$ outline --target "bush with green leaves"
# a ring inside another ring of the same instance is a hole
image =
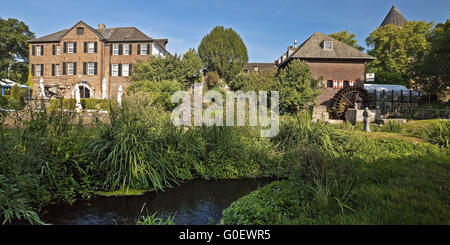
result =
[[[309,105],[313,104],[318,93],[318,81],[312,77],[309,66],[305,61],[293,60],[284,68],[279,70],[277,75],[278,83],[276,87],[279,92],[280,104],[280,112],[295,112],[301,109],[305,109]]]
[[[40,107],[31,107],[22,112],[25,116],[16,120],[22,127],[8,130],[3,129],[0,138],[1,147],[0,162],[0,173],[7,179],[5,186],[9,183],[14,183],[10,190],[15,190],[4,194],[10,195],[11,203],[17,202],[16,206],[30,212],[22,214],[18,210],[14,217],[15,220],[25,217],[28,221],[46,205],[55,202],[73,203],[79,196],[86,197],[96,188],[88,169],[90,155],[86,154],[85,150],[90,138],[86,131],[82,132],[79,125],[73,125],[74,114],[66,111],[48,111],[42,103]],[[10,216],[2,218],[10,220]]]
[[[180,82],[173,80],[165,80],[159,81],[146,80],[142,81],[133,82],[128,88],[127,93],[131,94],[135,93],[139,93],[146,92],[151,102],[151,106],[160,107],[167,111],[171,111],[178,105],[171,103],[171,97],[175,92],[183,90],[183,86]]]
[[[234,91],[240,90],[245,92],[248,91],[274,91],[278,83],[276,76],[277,73],[275,69],[271,70],[272,71],[258,72],[240,73],[232,80],[228,82],[230,88]]]
[[[205,76],[205,82],[208,87],[214,87],[219,85],[220,79],[220,78],[217,72],[208,72]]]
[[[165,57],[154,57],[147,61],[138,62],[134,67],[131,76],[131,81],[135,82],[142,81],[160,82],[165,80],[170,81],[177,81],[182,84],[185,89],[196,82],[201,82],[202,71],[203,64],[194,48],[189,50],[183,55],[183,57],[175,55],[176,56],[169,55]]]

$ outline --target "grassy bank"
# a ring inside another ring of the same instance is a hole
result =
[[[152,99],[142,93],[124,99],[121,109],[111,108],[110,119],[111,124],[103,124],[99,121],[96,126],[88,129],[72,124],[74,113],[61,110],[30,110],[26,122],[18,117],[17,124],[25,126],[15,129],[0,129],[0,219],[2,223],[21,221],[37,224],[41,223],[37,215],[46,205],[62,202],[72,204],[78,199],[86,199],[98,194],[107,195],[136,194],[135,190],[160,190],[194,178],[209,179],[229,179],[278,175],[276,166],[278,154],[268,139],[260,138],[258,130],[250,127],[231,128],[227,127],[207,127],[177,128],[172,125],[169,112],[160,107],[152,106]]]
[[[21,222],[41,224],[38,214],[48,204],[62,202],[72,204],[78,199],[86,199],[98,194],[106,195],[141,194],[133,190],[160,190],[195,178],[208,179],[232,179],[250,177],[276,176],[288,179],[276,182],[255,192],[231,205],[224,213],[223,224],[347,224],[372,223],[379,224],[402,223],[448,223],[449,216],[448,183],[449,169],[448,122],[432,121],[424,126],[410,125],[400,126],[402,130],[396,131],[397,125],[386,126],[370,134],[361,132],[348,125],[334,126],[310,122],[308,116],[303,115],[282,117],[279,134],[273,139],[260,138],[260,129],[253,127],[201,127],[177,128],[172,125],[169,112],[161,106],[155,106],[153,99],[142,92],[124,98],[122,108],[110,107],[110,124],[99,123],[88,129],[73,123],[74,113],[62,110],[28,110],[27,121],[16,120],[21,129],[5,129],[0,126],[0,223]]]
[[[285,158],[289,157],[292,171],[289,180],[275,182],[248,195],[235,202],[223,212],[222,224],[450,224],[450,191],[449,187],[450,165],[449,149],[445,147],[429,143],[424,139],[412,135],[405,130],[403,135],[399,134],[382,132],[366,133],[354,130],[313,125],[306,127],[293,125],[282,129],[295,132],[284,136],[277,140],[290,141],[291,153],[285,151]],[[308,135],[314,137],[305,148],[305,143],[298,144],[297,135]],[[434,127],[438,121],[421,122],[421,124],[428,124],[427,128]],[[329,147],[322,147],[321,141],[328,142]],[[300,119],[297,125],[306,125]],[[327,131],[326,137],[322,132],[324,127]],[[405,128],[417,126],[413,123]],[[287,156],[292,153],[295,157]]]

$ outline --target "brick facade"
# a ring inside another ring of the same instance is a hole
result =
[[[30,42],[31,47],[29,57],[30,70],[32,74],[33,88],[32,97],[39,97],[40,93],[40,79],[43,78],[46,90],[54,91],[58,87],[58,93],[65,98],[73,98],[73,92],[76,86],[81,86],[87,88],[90,93],[90,98],[102,99],[102,81],[105,77],[107,81],[107,98],[116,98],[120,84],[125,89],[130,85],[129,76],[113,76],[111,70],[112,64],[121,64],[120,68],[125,64],[130,64],[131,68],[140,60],[144,61],[151,58],[153,44],[154,40],[149,38],[148,39],[132,40],[124,38],[124,41],[117,40],[111,41],[107,40],[100,34],[101,29],[96,30],[81,21],[55,40],[46,40],[47,36]],[[112,53],[112,48],[114,44],[120,44],[122,53],[116,55]],[[147,55],[138,54],[138,45],[141,50],[143,45],[148,45]],[[69,75],[69,63],[74,63],[76,74]],[[131,54],[125,55],[123,51],[125,45],[131,45]],[[93,42],[95,46],[94,53],[89,53],[88,42]],[[73,53],[69,53],[69,43],[76,43],[76,49]],[[43,72],[42,76],[37,75],[38,66],[43,64]],[[88,63],[93,63],[94,73],[89,75],[89,67]],[[60,75],[57,77],[56,65],[60,65]],[[38,51],[43,46],[43,54],[39,56]],[[56,45],[60,45],[60,53],[58,56]],[[83,34],[78,33],[79,28],[83,28]],[[135,28],[130,31],[139,31]]]
[[[281,69],[287,66],[293,59],[299,59],[307,62],[313,77],[318,80],[321,93],[316,100],[316,105],[331,105],[333,97],[339,90],[349,86],[364,87],[365,73],[365,64],[376,58],[374,58],[346,44],[332,38],[319,32],[316,32],[298,47],[289,46],[287,50],[279,59],[275,60],[275,64]]]
[[[322,60],[306,60],[309,65],[311,72],[312,76],[316,79],[320,79],[319,84],[321,93],[316,100],[316,104],[320,105],[324,105],[328,106],[331,105],[332,99],[337,92],[341,89],[340,85],[340,81],[345,82],[345,86],[350,85],[350,81],[353,81],[352,85],[358,87],[364,87],[365,66],[365,62],[360,60]],[[329,81],[336,81],[337,85],[337,88],[326,86],[323,82],[324,80],[328,82]]]

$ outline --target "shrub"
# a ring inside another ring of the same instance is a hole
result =
[[[183,85],[179,82],[174,80],[170,80],[154,81],[144,80],[146,81],[138,81],[133,83],[129,86],[127,91],[130,95],[134,93],[142,92],[146,92],[149,98],[152,102],[152,106],[161,107],[168,111],[172,110],[177,106],[171,102],[171,97],[175,92],[183,90]]]
[[[426,134],[429,142],[433,144],[436,144],[443,147],[448,148],[449,148],[450,132],[450,121],[446,120],[441,120],[436,123],[430,128],[426,128],[425,131]]]
[[[287,219],[293,219],[297,218],[297,214],[301,212],[301,205],[303,200],[307,200],[310,193],[308,189],[301,185],[288,181],[276,181],[265,186],[234,202],[227,208],[223,212],[223,217],[220,222],[220,224],[231,225],[265,225],[269,224],[274,225],[281,224],[280,220]]]
[[[90,110],[100,110],[109,111],[111,103],[113,103],[113,101],[112,100],[102,99],[86,98],[82,98],[84,99],[80,99],[80,102],[83,108],[83,109]],[[49,111],[53,111],[58,109],[60,108],[70,110],[75,110],[76,103],[76,99],[53,99],[55,100],[50,100],[50,105],[48,109]],[[61,100],[62,102],[62,107],[61,104]]]
[[[220,78],[218,73],[216,72],[208,72],[205,76],[205,82],[208,87],[214,87],[219,85]]]

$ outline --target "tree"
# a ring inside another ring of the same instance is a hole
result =
[[[344,43],[361,51],[365,50],[364,49],[363,47],[358,44],[356,39],[356,35],[352,33],[349,33],[347,29],[343,31],[331,34],[328,35],[328,36],[333,38]]]
[[[231,89],[235,91],[240,90],[245,92],[250,91],[270,91],[275,89],[277,84],[276,74],[277,74],[276,68],[272,70],[261,72],[252,72],[246,73],[240,72],[229,84]]]
[[[171,97],[175,92],[183,90],[183,85],[179,82],[175,80],[163,80],[158,82],[152,81],[142,81],[134,82],[128,87],[127,92],[130,94],[134,94],[138,93],[143,92],[147,93],[151,99],[151,104],[160,108],[162,108],[167,111],[173,110],[176,106],[176,104],[171,103]]]
[[[420,60],[428,50],[430,45],[426,38],[430,33],[432,23],[427,23],[424,21],[410,21],[401,26],[389,24],[378,28],[373,32],[369,36],[366,40],[366,44],[370,47],[368,53],[377,58],[377,59],[368,64],[367,69],[370,72],[389,72],[391,77],[402,77],[404,86],[412,87],[413,83],[413,76],[411,76],[418,60]],[[395,83],[399,81],[391,81]]]
[[[203,64],[202,61],[199,57],[195,49],[189,49],[183,56],[182,62],[183,62],[186,79],[189,84],[192,84],[197,82],[201,82]]]
[[[149,81],[153,81],[174,80],[183,81],[185,77],[183,63],[180,57],[176,55],[173,56],[169,55],[165,57],[153,57],[147,61],[139,62],[133,69],[131,77],[131,81],[142,81],[146,80]]]
[[[280,112],[294,112],[314,102],[316,97],[318,94],[318,81],[312,77],[309,66],[305,61],[293,60],[288,66],[278,71],[277,78],[278,82],[276,86],[279,92],[280,104]]]
[[[203,37],[198,49],[199,55],[206,67],[207,71],[217,72],[221,78],[224,78],[226,82],[231,81],[241,70],[244,64],[248,62],[247,48],[239,35],[231,28],[226,29],[222,26],[216,26],[210,33]]]
[[[34,38],[34,33],[30,31],[28,26],[24,22],[11,18],[7,19],[7,20],[0,18],[0,78],[8,78],[19,82],[26,83],[28,74],[28,62],[29,46],[27,42],[28,41]]]
[[[165,57],[157,56],[147,61],[139,62],[133,69],[131,76],[131,80],[135,82],[140,81],[147,81],[160,82],[164,80],[175,80],[181,83],[186,87],[196,82],[201,82],[201,70],[203,66],[202,62],[194,48],[189,50],[183,55],[183,59],[175,54],[174,56],[170,55]]]
[[[416,85],[423,90],[430,93],[436,93],[449,92],[450,86],[450,21],[446,19],[446,22],[437,24],[433,29],[428,37],[428,41],[430,42],[430,50],[424,55],[422,60],[418,60],[413,75],[417,75],[416,80]]]

